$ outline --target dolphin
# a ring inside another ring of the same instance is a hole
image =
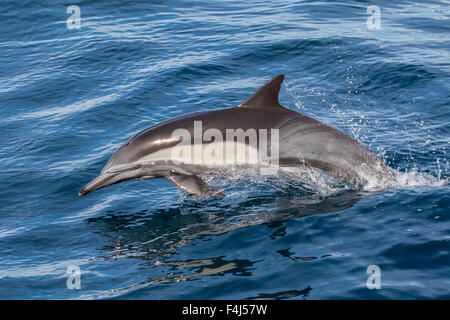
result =
[[[394,176],[393,170],[360,142],[341,131],[314,119],[284,107],[278,101],[279,91],[285,76],[281,74],[268,81],[248,99],[234,107],[196,112],[176,117],[150,127],[133,136],[114,153],[98,176],[79,191],[80,196],[110,185],[125,181],[150,179],[164,177],[185,192],[197,195],[215,197],[224,197],[223,193],[207,184],[201,177],[202,174],[229,169],[234,166],[254,166],[264,168],[280,168],[287,171],[294,169],[301,171],[305,169],[316,170],[336,179],[359,185],[387,181]],[[210,155],[221,155],[222,158],[206,157],[204,152],[206,148]],[[240,161],[235,160],[241,156]]]

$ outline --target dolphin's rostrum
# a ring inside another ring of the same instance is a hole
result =
[[[378,183],[393,176],[393,171],[369,150],[355,139],[338,130],[311,118],[281,106],[278,101],[279,90],[285,75],[278,75],[264,85],[251,97],[235,107],[197,112],[177,117],[147,128],[133,137],[116,151],[103,169],[100,175],[82,188],[79,192],[80,196],[118,182],[165,177],[183,191],[194,194],[218,197],[224,196],[221,192],[211,187],[198,176],[202,173],[227,168],[237,163],[234,158],[244,151],[247,161],[239,162],[238,165],[270,165],[276,163],[281,168],[315,168],[334,178],[357,184],[365,184],[370,181]],[[207,149],[217,156],[222,151],[232,157],[221,162],[201,155],[199,160],[196,156],[199,146],[202,151]],[[227,134],[234,131],[245,133],[244,139],[240,139],[235,135],[229,140]],[[213,138],[198,140],[197,133],[200,124],[200,135],[212,133]],[[251,161],[249,155],[253,149],[258,156],[256,163]],[[251,143],[252,132],[258,143]],[[184,157],[179,158],[180,151],[187,151]],[[181,131],[185,133],[184,137],[173,133]],[[193,150],[180,148],[182,144]],[[261,152],[263,148],[267,148],[266,153]],[[224,139],[219,139],[220,133]]]

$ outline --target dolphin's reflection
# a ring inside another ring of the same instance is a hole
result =
[[[117,259],[123,257],[144,259],[144,268],[154,268],[158,266],[165,266],[166,274],[154,276],[135,286],[191,280],[212,275],[235,274],[251,276],[253,265],[258,261],[242,260],[228,260],[221,256],[206,257],[199,260],[173,261],[174,254],[183,246],[193,244],[195,240],[225,233],[242,228],[263,224],[277,230],[267,235],[272,238],[284,236],[283,225],[289,219],[340,211],[351,207],[362,198],[371,194],[359,192],[348,192],[323,199],[312,199],[308,197],[285,197],[280,193],[278,197],[259,197],[249,198],[236,203],[218,200],[206,202],[183,201],[180,205],[167,208],[127,214],[111,212],[105,216],[88,219],[88,223],[100,226],[103,234],[111,240],[111,244],[103,247],[102,251],[107,252],[106,259]],[[298,295],[309,292],[310,288],[306,290],[302,289]],[[299,257],[293,257],[298,261],[308,261]],[[254,298],[270,298],[271,294]],[[277,252],[282,255],[289,255],[289,253]]]

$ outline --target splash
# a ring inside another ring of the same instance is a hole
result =
[[[347,192],[359,190],[355,186],[337,180],[314,168],[303,168],[299,169],[295,168],[280,168],[277,174],[271,175],[261,175],[258,169],[252,168],[234,166],[236,167],[230,167],[228,171],[217,171],[213,173],[201,176],[206,182],[227,195],[227,198],[235,199],[237,202],[254,197],[293,197],[314,203],[321,200]],[[201,200],[201,197],[186,194],[182,196],[182,201],[186,199],[192,199]]]
[[[397,171],[396,174],[396,178],[395,182],[392,187],[398,188],[409,187],[417,187],[424,186],[437,187],[447,185],[449,182],[449,178],[442,177],[438,171],[437,176],[426,172],[420,172],[416,167],[411,170],[403,172]]]
[[[370,192],[397,188],[422,187],[439,187],[449,184],[448,172],[449,164],[447,154],[448,142],[431,130],[436,130],[437,126],[431,123],[427,124],[425,120],[417,118],[418,113],[410,113],[404,117],[399,117],[398,109],[404,106],[394,104],[381,108],[370,101],[365,102],[362,98],[365,93],[357,91],[363,82],[362,78],[355,77],[355,72],[350,65],[346,71],[348,83],[344,83],[349,91],[340,95],[333,92],[320,92],[312,87],[303,87],[303,91],[311,103],[319,105],[319,108],[306,108],[301,101],[301,94],[296,93],[296,87],[285,83],[288,94],[298,111],[308,113],[312,117],[336,127],[359,141],[370,149],[387,165],[393,169],[393,176],[383,177],[372,175],[367,172],[357,172],[367,182],[359,188]],[[423,163],[423,147],[429,148],[427,163]],[[430,169],[430,162],[435,162],[435,167]],[[405,103],[415,104],[414,100]],[[347,186],[352,189],[356,186]],[[422,166],[426,166],[426,171]]]
[[[261,175],[256,168],[231,167],[229,171],[218,171],[202,177],[206,182],[227,195],[227,199],[233,199],[240,202],[253,197],[293,197],[304,200],[304,202],[316,203],[328,198],[334,197],[345,193],[362,192],[375,193],[391,189],[417,187],[440,187],[449,183],[449,179],[444,177],[426,172],[421,172],[416,168],[411,170],[401,171],[393,169],[393,175],[382,178],[366,174],[361,175],[367,183],[361,184],[354,184],[338,180],[327,175],[319,169],[311,168],[282,168],[276,175]],[[198,196],[183,194],[180,200],[202,200]]]

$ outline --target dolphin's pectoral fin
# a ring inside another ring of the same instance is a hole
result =
[[[166,177],[171,182],[180,189],[188,193],[198,195],[216,197],[220,198],[224,197],[224,194],[210,186],[199,177],[197,175],[193,175],[178,173],[173,173]]]

